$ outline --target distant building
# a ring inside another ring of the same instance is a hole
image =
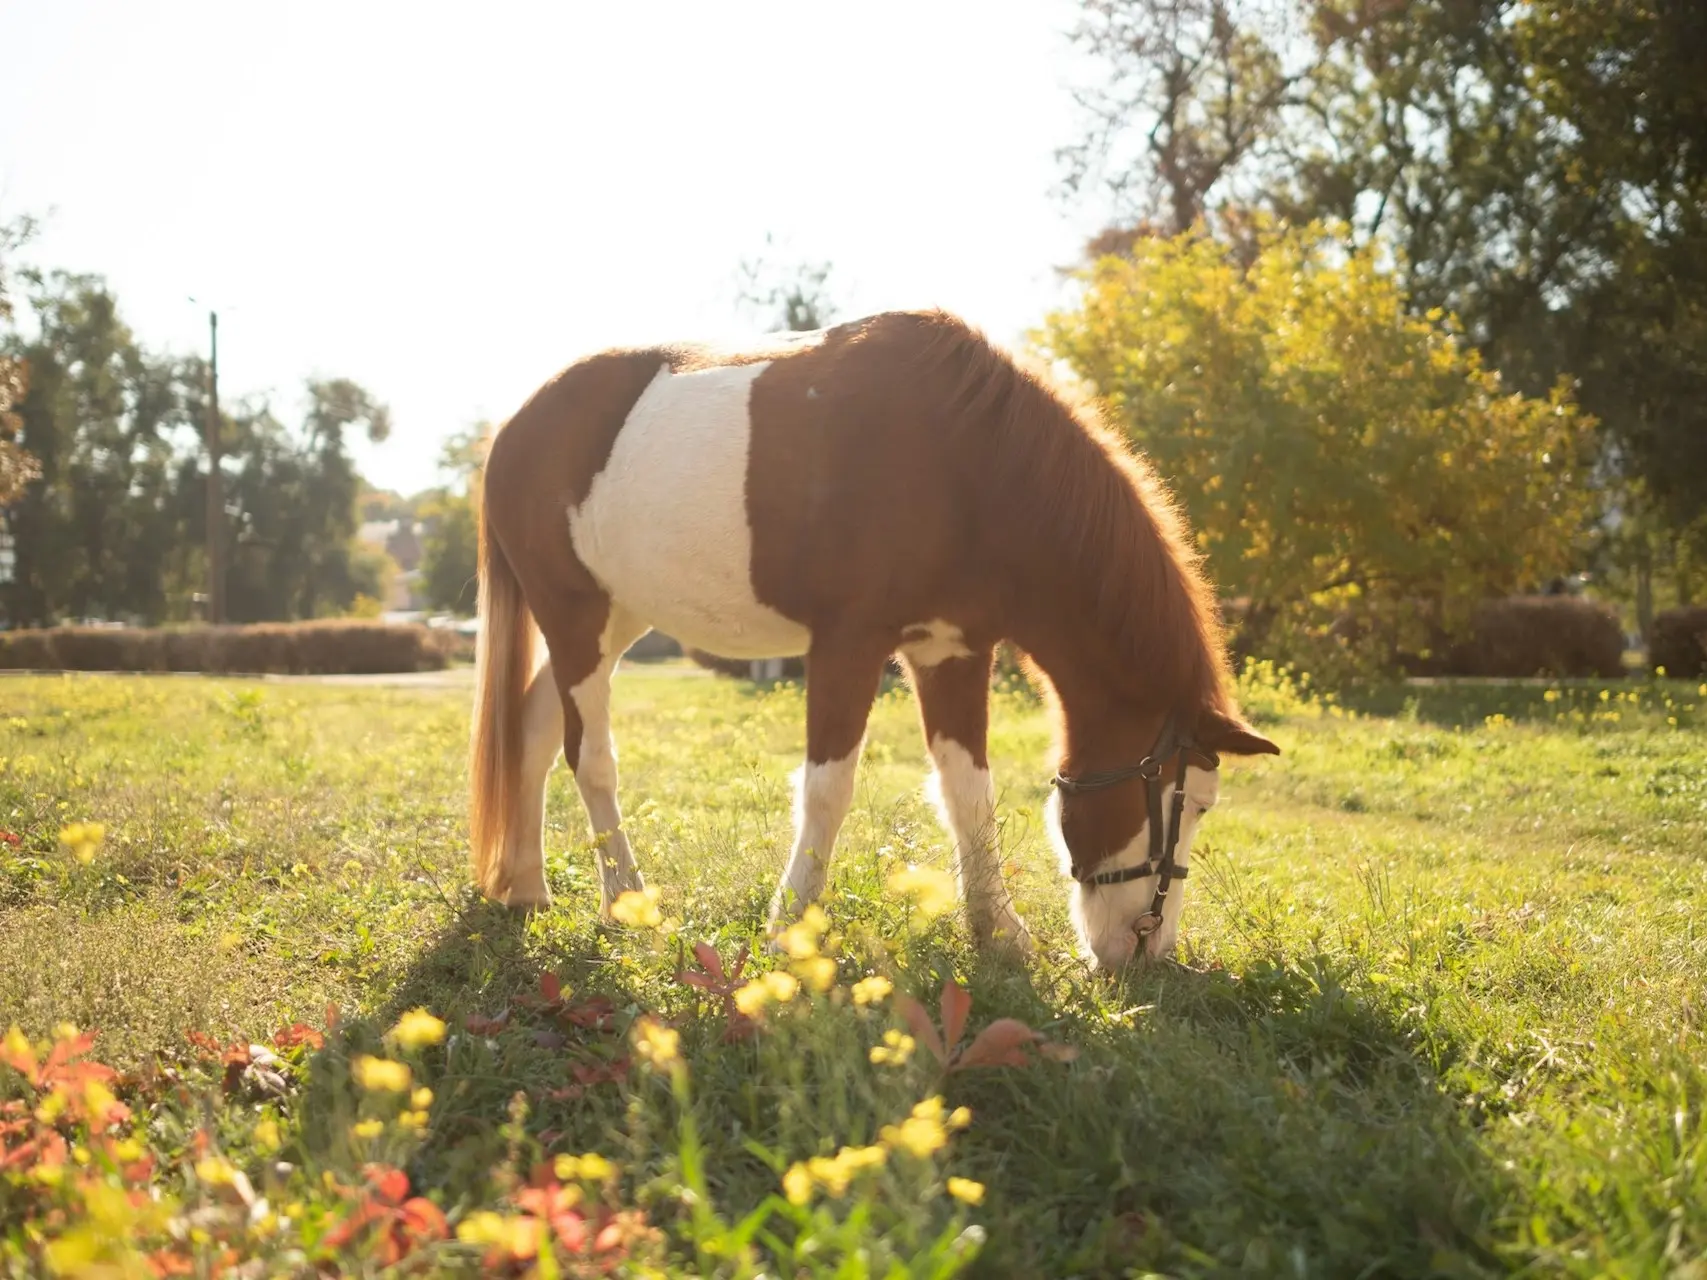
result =
[[[357,533],[358,541],[388,554],[400,570],[394,577],[382,604],[387,611],[416,611],[425,608],[420,565],[423,551],[421,523],[411,518],[362,522]]]

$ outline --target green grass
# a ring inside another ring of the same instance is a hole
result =
[[[462,822],[468,691],[138,678],[9,678],[0,683],[0,821],[20,842],[0,849],[0,1021],[41,1037],[64,1019],[100,1031],[95,1056],[126,1070],[167,1188],[186,1202],[210,1193],[185,1169],[197,1127],[311,1221],[326,1171],[349,1183],[368,1157],[394,1162],[456,1222],[498,1200],[542,1153],[601,1151],[621,1167],[612,1202],[644,1211],[660,1234],[634,1251],[659,1269],[744,1271],[728,1225],[759,1210],[749,1269],[794,1274],[949,1274],[983,1233],[973,1275],[1707,1275],[1707,1044],[1707,693],[1692,684],[1439,686],[1370,692],[1343,711],[1268,679],[1248,699],[1285,755],[1230,768],[1195,852],[1180,962],[1096,981],[1074,957],[1062,882],[1042,829],[1047,725],[1024,697],[1000,697],[991,746],[1016,897],[1042,952],[1025,970],[982,963],[952,917],[927,925],[881,886],[905,862],[948,866],[947,843],[921,796],[923,753],[906,691],[881,697],[826,899],[843,984],[878,970],[930,1005],[948,977],[972,991],[971,1030],[1008,1015],[1082,1050],[1076,1060],[941,1074],[922,1049],[900,1068],[866,1060],[894,1016],[827,999],[745,1041],[724,1044],[717,1004],[674,980],[685,943],[712,941],[727,960],[757,932],[786,853],[804,706],[800,693],[643,668],[619,676],[615,707],[626,811],[636,852],[677,932],[600,928],[581,811],[567,772],[552,775],[547,850],[554,909],[520,921],[469,892]],[[786,1164],[865,1142],[934,1094],[972,1110],[973,1124],[930,1161],[895,1159],[847,1199],[800,1211],[771,1200]],[[427,1007],[460,1034],[409,1059],[437,1096],[424,1135],[394,1132],[365,1148],[348,1131],[365,1106],[344,1065],[413,1007]],[[282,1023],[324,1024],[334,1004],[340,1032],[318,1056],[285,1064],[286,1094],[220,1093],[183,1063],[188,1031],[263,1043]],[[676,1085],[640,1069],[568,1097],[573,1072],[629,1053],[624,1031],[642,1009],[677,1021],[688,1072]],[[573,1001],[610,997],[615,1030],[586,1029],[525,1003],[549,972]],[[0,1274],[40,1255],[21,1216],[42,1202],[0,1190]],[[64,824],[103,821],[107,839],[86,865],[59,846]],[[251,1131],[276,1115],[291,1169],[268,1173]],[[450,1241],[413,1260],[444,1270],[475,1265],[479,1249]],[[986,1183],[984,1203],[967,1209],[941,1193],[946,1174]],[[508,1025],[486,1036],[461,1033],[465,1018],[512,1010]],[[175,1094],[143,1069],[162,1055],[179,1073]],[[380,1261],[348,1255],[339,1267],[379,1272]],[[0,1098],[23,1088],[0,1069]]]

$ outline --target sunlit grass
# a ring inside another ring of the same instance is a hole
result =
[[[602,928],[581,814],[567,772],[551,781],[547,867],[556,907],[519,921],[469,893],[461,823],[468,693],[142,678],[15,678],[1,683],[0,848],[0,1022],[40,1041],[64,1021],[100,1032],[92,1056],[132,1073],[165,1052],[188,1084],[190,1103],[144,1072],[114,1087],[150,1124],[141,1137],[178,1208],[240,1202],[215,1153],[292,1223],[247,1246],[289,1270],[290,1249],[377,1271],[398,1247],[437,1269],[523,1265],[510,1245],[543,1222],[609,1228],[629,1263],[706,1272],[831,1270],[865,1249],[919,1275],[966,1263],[986,1274],[1317,1274],[1666,1273],[1707,1251],[1702,1004],[1707,965],[1707,692],[1695,684],[1416,686],[1326,701],[1267,672],[1245,694],[1284,756],[1232,768],[1199,840],[1180,965],[1092,982],[1073,955],[1063,885],[1041,828],[1047,725],[1026,698],[999,697],[991,746],[1015,894],[1041,945],[1027,970],[982,963],[957,922],[885,887],[903,867],[948,868],[948,846],[924,800],[916,712],[904,690],[882,696],[819,927],[732,974],[739,947],[755,939],[790,840],[788,776],[800,758],[801,693],[640,669],[618,677],[617,726],[628,826],[653,894],[624,904],[627,927]],[[973,995],[967,1040],[1004,1015],[1079,1053],[948,1072],[895,1001],[911,994],[933,1012],[948,978]],[[0,1252],[22,1275],[41,1186],[0,1187]],[[900,1138],[914,1109],[937,1097],[971,1121],[920,1158]],[[405,1090],[363,1089],[354,1061],[406,1063]],[[325,1047],[275,1045],[274,1032],[299,1023],[331,1034]],[[340,1241],[338,1225],[370,1201],[387,1213]],[[368,1164],[402,1171],[401,1200],[363,1171]],[[254,1043],[280,1059],[227,1062],[226,1046]],[[0,1096],[35,1096],[0,1068]]]

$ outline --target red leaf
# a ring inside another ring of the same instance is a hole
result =
[[[941,1009],[943,1038],[950,1052],[960,1041],[971,1006],[971,995],[951,978],[946,980],[942,989],[940,1004]]]
[[[470,1014],[465,1017],[465,1028],[471,1034],[483,1037],[496,1034],[504,1029],[508,1024],[510,1013],[506,1008],[504,1013],[494,1018],[489,1018],[476,1014]]]
[[[614,1024],[616,1009],[611,1000],[604,996],[593,996],[559,1011],[559,1015],[571,1023],[588,1029],[609,1030]]]
[[[726,985],[726,980],[719,976],[693,971],[683,971],[675,974],[675,980],[680,983],[692,986],[715,993],[721,993]]]
[[[548,1004],[555,1004],[561,1001],[561,983],[555,974],[547,972],[542,975],[540,981],[540,991],[543,998]]]
[[[693,950],[696,958],[703,969],[715,979],[722,980],[726,977],[720,955],[712,945],[703,941],[695,944]]]
[[[927,1011],[912,997],[898,993],[892,1002],[900,1011],[910,1027],[917,1042],[924,1045],[941,1064],[946,1063],[946,1055],[941,1038]]]
[[[1022,1050],[1026,1046],[1034,1043],[1042,1037],[1023,1023],[1011,1018],[1002,1018],[992,1023],[981,1032],[951,1066],[951,1070],[990,1066],[1026,1066],[1031,1061]]]
[[[324,1046],[324,1036],[318,1031],[303,1023],[295,1023],[277,1030],[273,1036],[275,1047],[286,1050],[302,1045],[318,1050]]]
[[[404,1172],[394,1167],[375,1163],[364,1165],[363,1173],[381,1198],[394,1206],[401,1205],[409,1193],[409,1180]]]
[[[15,846],[21,844],[21,838],[18,834],[8,831],[0,831],[0,840],[4,840],[7,843]]]

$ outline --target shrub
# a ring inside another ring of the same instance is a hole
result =
[[[1649,662],[1654,669],[1664,668],[1666,675],[1679,678],[1698,678],[1707,674],[1707,606],[1691,606],[1663,611],[1655,616],[1649,638]]]
[[[1264,230],[1250,262],[1201,234],[1139,239],[1125,256],[1102,258],[1084,274],[1077,304],[1050,316],[1037,339],[1042,355],[1063,361],[1100,397],[1112,424],[1148,456],[1182,507],[1219,591],[1242,601],[1242,653],[1299,664],[1321,676],[1378,667],[1395,651],[1429,645],[1428,621],[1406,602],[1436,600],[1451,631],[1460,632],[1477,601],[1552,575],[1568,562],[1593,497],[1576,461],[1587,427],[1563,382],[1541,397],[1513,394],[1439,311],[1417,315],[1376,249],[1346,251],[1321,227]],[[1348,614],[1356,626],[1334,628]]]
[[[341,620],[306,623],[172,629],[93,628],[72,627],[0,633],[0,668],[37,670],[160,671],[260,674],[373,674],[443,669],[447,665],[449,639],[420,626]]]
[[[1622,675],[1623,632],[1615,612],[1603,603],[1569,596],[1521,596],[1483,602],[1473,612],[1469,637],[1447,647],[1436,669],[1439,674],[1513,678],[1540,676],[1617,678]]]

